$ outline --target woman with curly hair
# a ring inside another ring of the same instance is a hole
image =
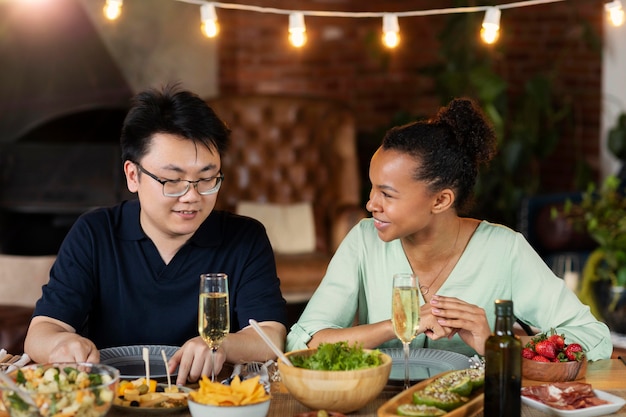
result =
[[[484,354],[484,344],[495,322],[494,300],[499,299],[513,300],[515,317],[523,322],[542,331],[554,329],[571,341],[580,342],[590,360],[610,357],[612,350],[609,331],[605,324],[597,321],[591,313],[550,269],[522,235],[504,226],[463,216],[471,206],[474,187],[480,166],[488,163],[497,152],[495,133],[478,106],[471,99],[454,99],[431,120],[416,122],[390,129],[371,160],[369,174],[372,186],[366,207],[373,217],[361,221],[345,238],[330,263],[325,277],[287,338],[287,350],[318,346],[322,342],[355,341],[367,348],[402,346],[394,334],[391,318],[392,277],[396,273],[414,273],[419,279],[421,309],[418,335],[412,342],[412,348],[425,347],[453,351],[469,355]]]

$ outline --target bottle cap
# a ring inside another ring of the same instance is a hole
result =
[[[512,316],[513,314],[513,304],[512,300],[496,300],[495,303],[495,311],[497,316]]]

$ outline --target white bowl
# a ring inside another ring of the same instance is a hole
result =
[[[193,401],[190,396],[188,399],[188,407],[192,417],[265,417],[267,414],[270,406],[271,398],[269,398],[261,402],[246,405],[232,406],[222,406],[203,404]]]

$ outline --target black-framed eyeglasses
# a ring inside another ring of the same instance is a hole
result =
[[[225,176],[221,173],[215,176],[194,181],[186,180],[173,180],[161,179],[152,173],[143,168],[139,163],[133,162],[139,169],[139,170],[158,182],[163,186],[163,195],[166,197],[180,197],[187,194],[192,184],[200,195],[209,195],[217,193]]]

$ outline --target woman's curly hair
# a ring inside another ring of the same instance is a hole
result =
[[[417,163],[413,176],[416,180],[425,181],[434,193],[448,187],[455,192],[455,207],[459,213],[466,212],[471,208],[474,188],[480,164],[486,164],[495,156],[497,149],[497,140],[494,130],[482,111],[475,102],[467,98],[457,98],[439,110],[435,117],[429,120],[415,122],[390,129],[383,139],[382,148],[386,150],[395,150],[412,156]]]

